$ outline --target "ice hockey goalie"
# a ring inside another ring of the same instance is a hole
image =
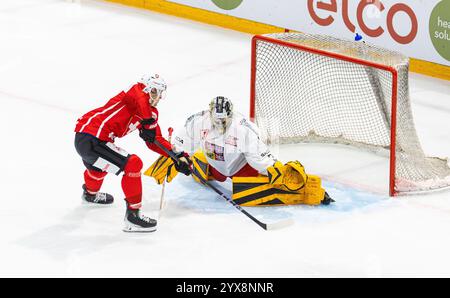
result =
[[[298,161],[291,161],[284,164],[277,160],[271,153],[267,146],[260,140],[258,127],[242,115],[233,111],[233,103],[227,98],[219,95],[210,102],[209,109],[190,116],[187,120],[183,129],[176,131],[173,145],[175,151],[186,152],[185,158],[189,158],[192,162],[192,177],[201,184],[200,176],[205,180],[214,180],[222,182],[228,178],[232,178],[232,199],[241,206],[260,206],[306,204],[311,205],[328,204],[333,201],[322,187],[320,177],[306,173],[302,164]],[[154,178],[159,185],[165,180],[170,183],[177,174],[173,160],[161,155],[144,174]]]

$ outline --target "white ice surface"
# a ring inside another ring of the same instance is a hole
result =
[[[147,72],[158,72],[165,77],[169,85],[167,101],[160,104],[160,124],[164,130],[181,125],[187,116],[204,108],[211,97],[222,94],[233,99],[237,110],[248,114],[250,50],[250,35],[154,13],[98,1],[1,0],[0,7],[0,125],[2,132],[0,151],[2,158],[0,220],[0,276],[84,276],[221,277],[412,276],[450,276],[450,191],[392,199],[360,187],[350,175],[356,168],[343,168],[303,156],[294,157],[304,161],[308,168],[329,175],[323,183],[337,202],[331,206],[312,207],[300,206],[246,209],[259,218],[269,222],[292,217],[296,225],[276,231],[264,231],[222,199],[207,189],[201,189],[189,178],[180,176],[166,187],[166,207],[157,232],[147,235],[130,235],[121,231],[124,206],[119,177],[107,176],[103,189],[115,195],[116,203],[110,207],[82,206],[80,200],[83,166],[73,146],[73,129],[77,118],[85,112],[102,104]],[[450,156],[450,82],[411,74],[411,94],[416,125],[425,151],[431,155]],[[135,133],[117,142],[119,146],[140,156],[148,167],[156,157]],[[144,211],[156,218],[161,188],[144,176]],[[380,175],[379,171],[364,171],[364,167],[357,169],[360,184],[367,184],[365,177]],[[339,176],[348,178],[350,185],[344,179],[332,179]],[[285,153],[283,159],[292,158]]]

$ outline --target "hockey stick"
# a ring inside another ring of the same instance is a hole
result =
[[[162,186],[162,190],[160,200],[160,208],[158,218],[161,218],[162,211],[164,204],[164,195],[166,182],[166,178],[165,180],[164,178]],[[174,128],[170,127],[168,129],[169,136],[168,134],[168,142],[171,143],[171,141],[173,129]]]
[[[196,176],[200,179],[200,181],[209,187],[213,190],[220,196],[233,205],[237,209],[244,214],[261,227],[266,230],[272,230],[282,228],[293,224],[294,223],[293,219],[282,220],[278,222],[274,223],[265,223],[260,221],[253,216],[245,210],[233,200],[227,196],[216,187],[200,176]],[[172,158],[178,162],[178,157],[174,153],[174,152],[169,150],[162,145],[159,141],[155,140],[154,143],[157,146]],[[192,173],[192,168],[191,171]]]

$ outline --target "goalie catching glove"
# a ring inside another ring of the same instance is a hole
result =
[[[275,164],[267,169],[269,179],[269,183],[275,185],[284,185],[288,189],[292,191],[297,191],[304,187],[307,182],[308,177],[306,173],[302,164],[298,161],[291,161],[283,165],[279,160]]]
[[[166,181],[169,183],[174,179],[176,175],[180,172],[187,176],[191,175],[191,165],[192,163],[189,158],[188,154],[181,152],[176,154],[177,160],[172,159],[171,157],[160,156],[143,174],[152,177],[156,180],[157,184],[162,184],[165,178],[167,177]]]

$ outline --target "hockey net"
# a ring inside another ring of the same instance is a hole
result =
[[[280,33],[257,36],[253,37],[252,56],[252,71],[250,116],[258,125],[269,143],[282,143],[319,142],[343,144],[355,146],[388,156],[390,160],[389,187],[389,195],[430,190],[450,186],[450,170],[446,159],[425,156],[415,129],[410,103],[408,85],[409,59],[401,54],[360,42],[347,41],[325,36],[296,33]]]

